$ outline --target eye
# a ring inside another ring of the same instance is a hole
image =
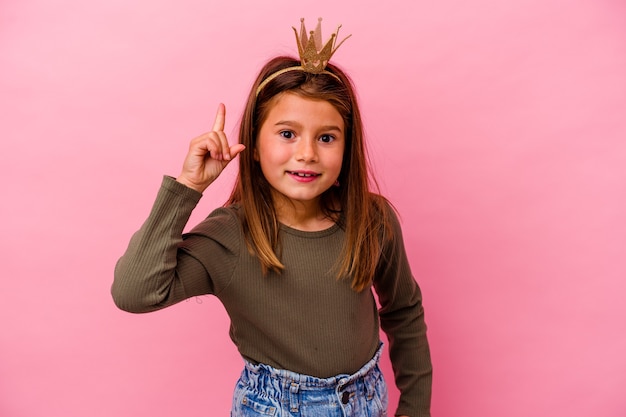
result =
[[[291,139],[295,137],[295,136],[294,132],[288,130],[284,130],[284,131],[279,132],[279,135],[284,138],[287,139]]]
[[[330,143],[334,141],[335,139],[336,138],[332,135],[328,134],[323,134],[319,139],[321,142],[326,143]]]

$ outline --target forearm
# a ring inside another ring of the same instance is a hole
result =
[[[149,217],[142,226],[133,236],[126,251],[116,264],[114,278],[111,292],[116,305],[123,310],[138,313],[152,311],[176,303],[188,296],[178,276],[178,247],[182,239],[182,232],[194,207],[200,199],[200,194],[176,182],[171,178],[165,177]]]
[[[415,313],[394,318],[386,317],[381,320],[381,324],[388,336],[390,344],[389,350],[396,384],[401,393],[396,415],[407,415],[413,417],[430,417],[430,409],[432,382],[432,367],[428,342],[421,304],[413,308]]]

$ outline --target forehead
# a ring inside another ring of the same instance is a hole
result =
[[[309,98],[292,92],[283,92],[272,98],[268,103],[267,112],[265,121],[275,122],[278,120],[285,120],[313,124],[317,123],[322,124],[337,124],[343,131],[344,123],[343,118],[337,109],[327,100]]]

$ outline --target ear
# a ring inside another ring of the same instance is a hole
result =
[[[259,161],[259,157],[257,148],[255,147],[253,152],[253,156],[254,160],[258,162]]]

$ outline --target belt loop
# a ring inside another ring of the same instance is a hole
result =
[[[290,384],[289,391],[290,411],[293,412],[298,412],[299,410],[299,386],[300,385],[293,381]]]

